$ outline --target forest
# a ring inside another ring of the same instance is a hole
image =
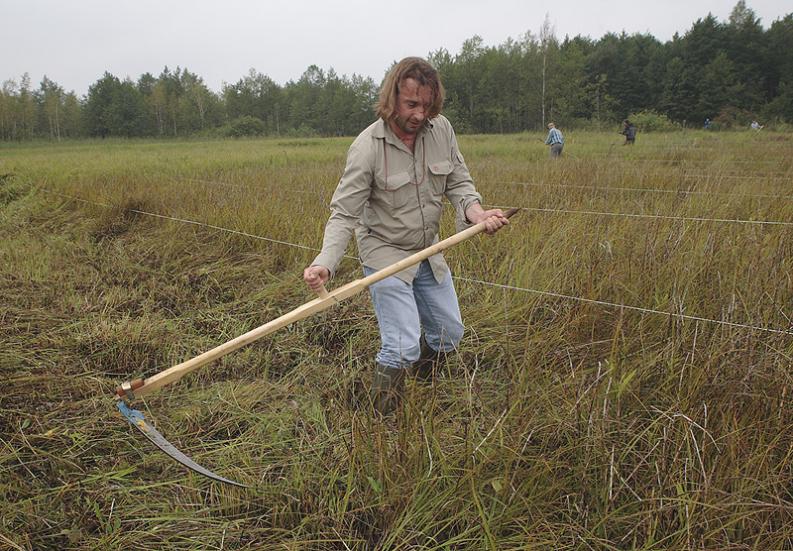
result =
[[[606,128],[627,117],[635,117],[650,125],[672,127],[701,127],[706,118],[713,120],[713,128],[742,127],[756,118],[778,129],[790,128],[793,117],[793,12],[764,27],[754,11],[742,0],[736,4],[726,22],[710,14],[695,21],[685,33],[663,43],[649,34],[609,33],[598,39],[581,36],[558,38],[547,16],[537,35],[531,32],[496,46],[486,45],[478,35],[466,40],[456,54],[442,48],[426,55],[441,73],[447,96],[444,112],[460,133],[509,133],[540,129],[551,119],[566,128]],[[281,85],[255,69],[234,83],[224,83],[219,93],[209,89],[200,76],[184,68],[164,69],[156,76],[148,72],[133,80],[105,72],[81,98],[45,76],[35,89],[28,75],[4,82],[0,94],[0,140],[130,137],[248,136],[259,135],[296,136],[350,136],[372,122],[379,83],[369,76],[341,74],[312,65],[296,80]]]

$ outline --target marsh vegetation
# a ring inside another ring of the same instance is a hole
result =
[[[375,420],[360,399],[378,344],[377,326],[366,294],[242,349],[137,404],[177,446],[209,469],[253,486],[247,490],[222,486],[190,473],[152,447],[119,417],[110,394],[120,381],[153,374],[254,328],[312,299],[301,280],[302,268],[314,257],[350,139],[137,142],[133,141],[2,145],[0,183],[0,549],[780,549],[793,547],[793,321],[793,154],[790,134],[705,132],[642,134],[633,148],[621,147],[618,134],[568,132],[565,158],[549,161],[539,134],[460,137],[462,152],[488,205],[528,207],[498,236],[476,238],[448,252],[466,324],[464,343],[433,386],[411,384],[404,410],[388,423]],[[353,250],[331,287],[360,276]],[[451,211],[444,221],[445,236],[454,231]]]

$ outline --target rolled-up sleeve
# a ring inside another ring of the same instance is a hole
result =
[[[325,228],[322,250],[311,264],[327,267],[333,277],[337,267],[344,255],[349,241],[360,218],[364,205],[370,196],[373,177],[373,150],[370,139],[357,139],[351,146],[348,152],[345,170],[335,191],[330,206],[331,214]]]

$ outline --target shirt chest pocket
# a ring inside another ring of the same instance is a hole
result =
[[[396,209],[403,207],[412,201],[417,202],[416,191],[416,187],[412,180],[409,172],[406,171],[389,174],[384,178],[379,177],[375,179],[375,201],[381,202],[391,208]]]
[[[447,160],[439,160],[441,161],[430,162],[428,165],[430,178],[431,182],[432,190],[435,195],[442,195],[446,190],[446,184],[447,178],[453,169],[453,165],[451,161]]]

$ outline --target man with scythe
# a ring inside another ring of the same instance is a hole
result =
[[[322,251],[304,271],[304,280],[311,289],[319,292],[332,276],[344,254],[350,238],[354,232],[364,272],[367,276],[438,242],[443,196],[447,198],[457,211],[458,227],[484,222],[487,233],[492,234],[509,222],[502,210],[484,210],[458,145],[453,128],[441,112],[444,99],[444,91],[437,71],[422,58],[408,57],[396,64],[383,81],[376,110],[379,118],[359,135],[349,149],[345,169],[331,201],[331,214],[325,228]],[[451,273],[441,253],[369,286],[380,331],[381,347],[376,357],[371,396],[375,410],[382,415],[390,414],[401,402],[406,374],[410,372],[423,379],[429,379],[441,355],[456,349],[463,336],[463,326]]]
[[[304,272],[305,282],[321,296],[301,306],[212,349],[148,377],[123,382],[114,391],[120,414],[159,448],[185,466],[214,480],[238,486],[245,485],[218,475],[196,463],[173,446],[145,418],[142,412],[128,406],[136,399],[175,382],[187,374],[273,332],[330,307],[368,288],[374,303],[383,343],[376,359],[372,397],[376,411],[385,416],[399,405],[408,369],[423,378],[429,378],[439,356],[455,348],[462,338],[463,326],[449,269],[440,252],[482,232],[494,233],[521,209],[511,208],[505,212],[483,209],[448,120],[440,115],[443,99],[443,89],[436,70],[421,58],[406,58],[394,67],[384,81],[377,110],[380,119],[360,134],[349,149],[346,168],[331,203],[331,215],[326,226],[322,252]],[[324,287],[338,264],[354,231],[357,239],[365,276],[327,293]],[[458,226],[471,226],[439,242],[438,234],[444,195],[457,210]]]

